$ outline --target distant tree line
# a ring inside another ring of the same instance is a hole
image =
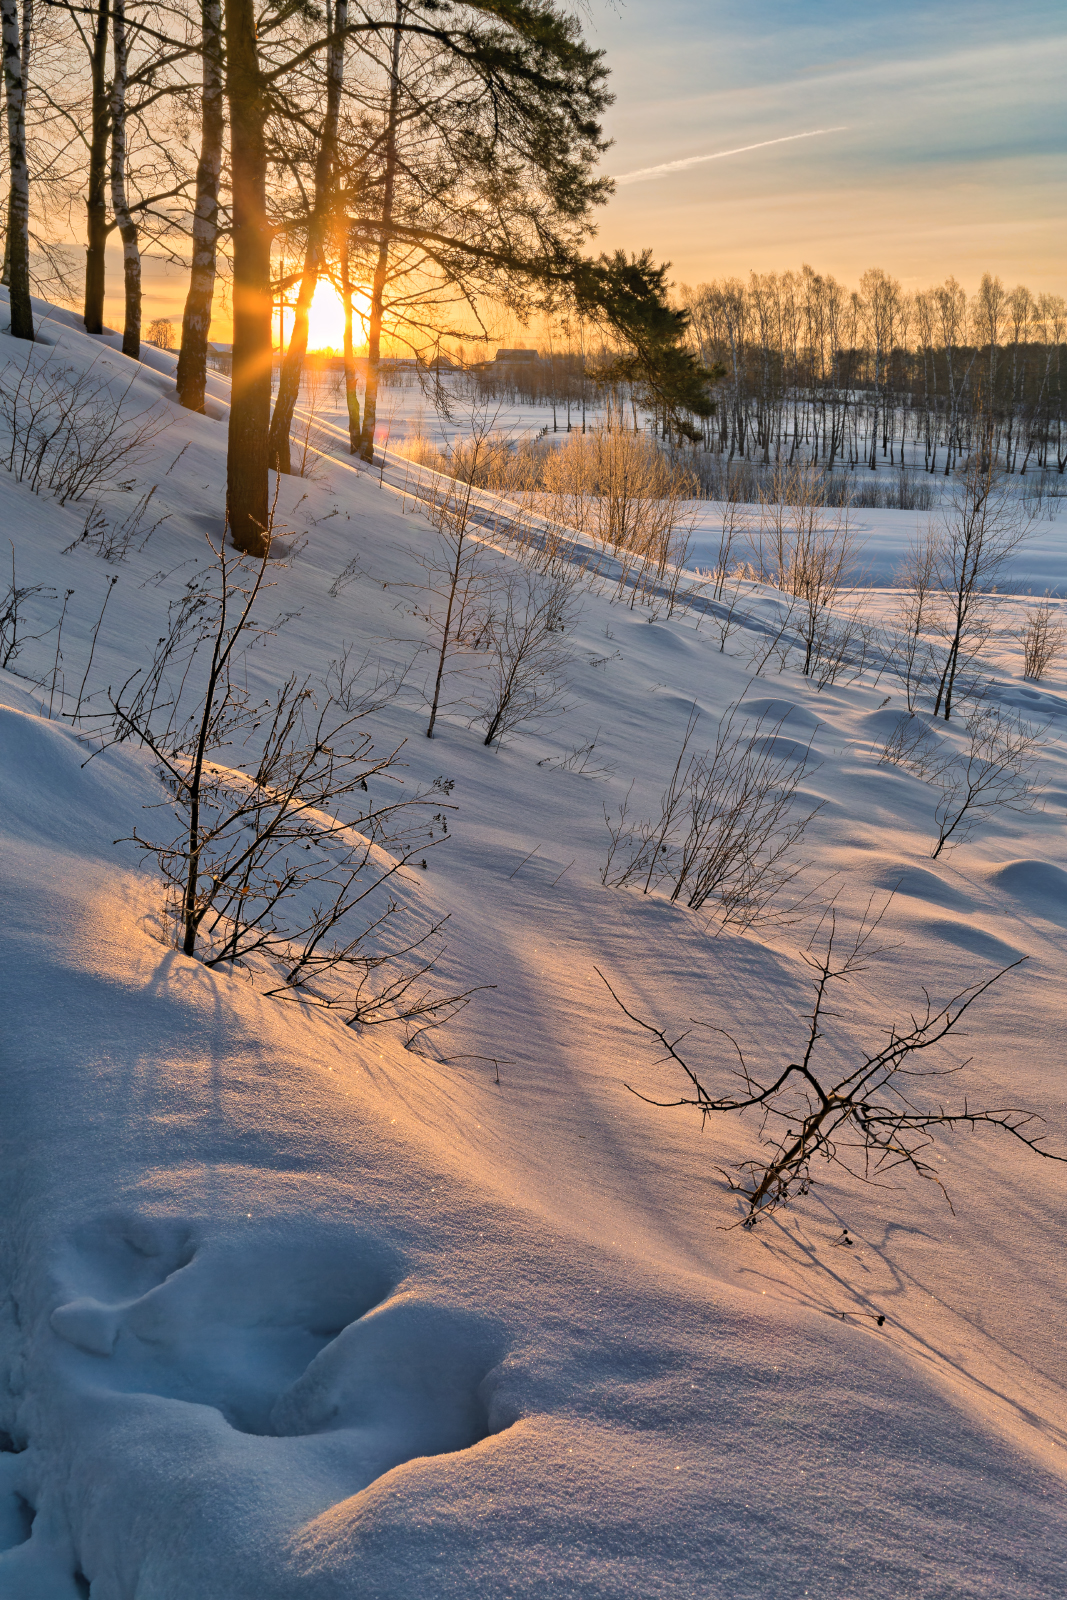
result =
[[[869,468],[908,463],[948,475],[969,451],[986,416],[994,419],[997,459],[1006,471],[1020,473],[1035,467],[1063,473],[1067,465],[1064,413],[1067,396],[1067,306],[1062,296],[1032,293],[1022,285],[1008,291],[999,278],[985,273],[976,294],[969,296],[953,277],[927,291],[909,292],[881,269],[870,269],[853,290],[806,265],[801,270],[722,279],[681,290],[695,351],[704,365],[725,367],[716,416],[704,423],[704,447],[741,460]]]

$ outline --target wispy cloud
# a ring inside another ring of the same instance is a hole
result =
[[[779,144],[847,130],[847,124],[835,127],[813,130],[767,140],[741,147],[681,159],[652,166],[616,176],[613,181],[618,185],[644,181],[687,169],[696,165]]]

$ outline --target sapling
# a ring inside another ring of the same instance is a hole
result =
[[[937,554],[937,580],[943,596],[945,654],[934,697],[934,714],[950,721],[959,670],[987,637],[986,613],[989,593],[1009,559],[1030,532],[1033,519],[997,467],[990,418],[980,419],[981,433],[966,466],[953,485],[950,508],[944,513]]]
[[[903,590],[896,615],[886,633],[885,641],[887,662],[904,687],[908,711],[917,711],[919,698],[936,673],[933,648],[928,636],[934,621],[938,556],[938,540],[936,528],[929,526],[912,540],[898,576]]]
[[[430,498],[430,515],[439,532],[439,549],[424,560],[429,579],[425,619],[437,637],[436,668],[426,738],[433,738],[449,654],[460,644],[480,641],[488,632],[488,618],[485,603],[487,580],[481,545],[470,534],[471,501],[477,464],[492,426],[484,413],[472,418],[472,450],[464,481],[438,477]]]
[[[62,659],[61,652],[61,643],[63,626],[70,598],[74,593],[74,589],[66,589],[64,596],[63,606],[57,629],[57,642],[50,688],[48,707],[48,718],[51,719],[56,689],[60,663]]]

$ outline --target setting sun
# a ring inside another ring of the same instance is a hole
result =
[[[333,283],[327,278],[321,278],[316,287],[309,313],[308,349],[312,351],[342,350],[344,336],[344,309],[341,297]],[[364,344],[366,336],[365,322],[369,307],[369,298],[361,288],[354,292],[354,313],[353,340],[357,350]],[[287,307],[284,314],[284,336],[287,344],[292,332],[293,318],[292,308]]]

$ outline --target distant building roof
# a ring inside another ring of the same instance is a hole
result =
[[[496,362],[524,362],[535,361],[539,359],[537,349],[521,348],[512,349],[498,349],[494,358]]]

